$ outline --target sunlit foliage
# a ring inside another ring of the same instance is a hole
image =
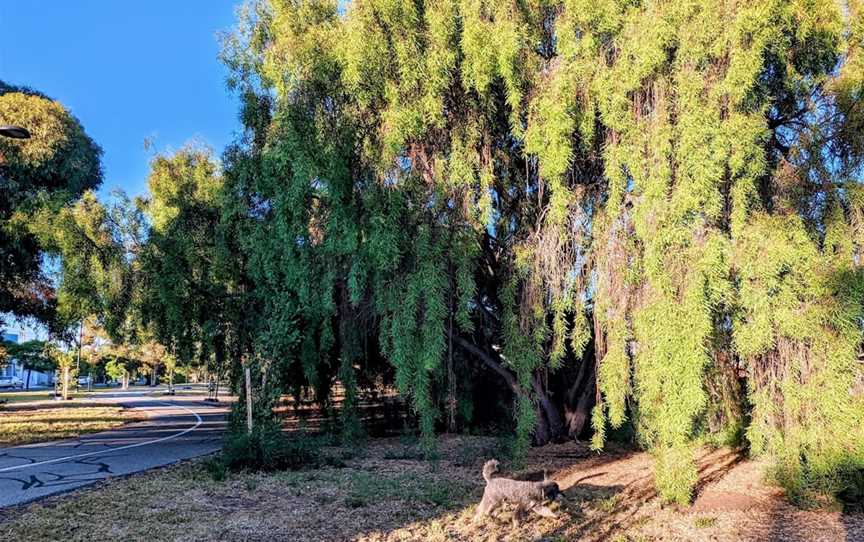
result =
[[[97,187],[102,181],[101,150],[84,131],[79,122],[59,103],[33,90],[9,86],[0,80],[0,125],[24,126],[30,133],[32,138],[23,140],[0,137],[0,311],[13,313],[20,317],[34,317],[59,328],[54,321],[56,305],[50,283],[41,266],[45,252],[30,227],[34,214],[40,211],[55,212],[63,205],[74,201],[87,190]]]
[[[761,0],[745,3],[534,0],[528,2],[367,0],[353,2],[273,0],[246,5],[236,34],[226,37],[224,56],[243,104],[244,137],[226,155],[226,205],[237,220],[254,283],[261,288],[268,326],[256,330],[255,353],[269,359],[296,358],[300,380],[325,394],[334,374],[351,389],[361,367],[380,356],[395,369],[395,384],[411,398],[428,445],[446,409],[458,365],[479,359],[513,392],[518,449],[562,434],[563,419],[548,390],[549,377],[568,363],[596,363],[582,354],[589,344],[596,359],[599,399],[591,417],[596,448],[602,447],[609,428],[629,423],[656,457],[657,486],[666,500],[689,501],[697,475],[692,451],[702,438],[744,434],[753,451],[775,457],[778,477],[795,494],[842,487],[844,473],[864,466],[864,400],[861,381],[862,233],[862,5],[856,0],[842,6],[830,0]]]

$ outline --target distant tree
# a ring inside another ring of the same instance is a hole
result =
[[[0,368],[5,367],[8,357],[8,353],[6,347],[6,340],[0,342]],[[5,331],[0,327],[0,336]]]
[[[77,374],[74,353],[66,349],[61,348],[59,344],[52,342],[48,342],[45,346],[45,356],[50,359],[53,365],[57,370],[57,379],[54,384],[59,387],[63,400],[69,400],[72,383],[77,379]]]
[[[92,318],[85,319],[81,335],[81,357],[82,365],[86,366],[88,375],[96,379],[103,377],[105,374],[105,366],[109,360],[111,345],[110,339],[108,334],[98,323],[96,318]]]
[[[133,348],[125,345],[113,345],[110,349],[108,355],[108,360],[105,366],[106,375],[111,379],[120,381],[123,391],[128,389],[130,379],[133,378],[140,366],[140,362]]]
[[[4,345],[10,358],[18,361],[27,372],[25,383],[25,389],[29,389],[32,371],[45,372],[53,372],[56,368],[55,360],[50,357],[46,349],[47,345],[46,341],[33,340],[18,344],[9,342]]]
[[[170,394],[174,394],[174,384],[175,374],[177,367],[177,361],[175,357],[170,353],[166,353],[163,359],[164,366],[167,374],[166,377],[167,378],[168,390]]]
[[[160,368],[164,368],[167,372],[167,363],[168,353],[164,346],[153,340],[149,340],[136,347],[137,356],[140,362],[140,369],[148,375],[151,387],[158,384],[158,377]]]

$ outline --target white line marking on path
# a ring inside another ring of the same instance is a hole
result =
[[[6,472],[23,469],[85,457],[101,454],[106,454],[166,441],[179,437],[199,427],[203,422],[202,418],[195,411],[183,406],[165,402],[160,402],[166,406],[176,407],[185,410],[195,416],[196,420],[195,425],[177,433],[149,441],[122,446],[105,450],[101,450],[47,460],[34,463],[13,466],[4,468],[0,468],[0,472]]]

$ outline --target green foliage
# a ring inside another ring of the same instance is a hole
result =
[[[130,377],[133,369],[132,364],[129,359],[117,355],[117,356],[111,358],[105,365],[105,372],[108,377],[114,380],[125,380]]]
[[[236,386],[244,367],[253,367],[256,422],[268,428],[274,397],[287,390],[330,410],[337,391],[342,402],[339,423],[346,443],[362,439],[358,411],[362,390],[393,383],[410,401],[427,455],[434,456],[435,434],[473,387],[458,380],[495,377],[512,399],[512,450],[518,461],[532,442],[547,442],[565,431],[550,385],[576,361],[595,365],[599,398],[591,414],[592,448],[601,449],[608,434],[631,428],[654,455],[656,485],[665,500],[687,503],[698,477],[693,451],[698,443],[745,436],[752,452],[773,457],[779,479],[793,494],[848,491],[847,474],[864,466],[864,393],[857,355],[862,339],[864,216],[862,118],[862,8],[859,0],[843,8],[831,1],[760,0],[746,3],[535,0],[513,4],[478,1],[357,0],[346,6],[332,0],[261,0],[242,9],[237,33],[225,37],[223,59],[231,70],[230,86],[240,94],[245,134],[225,152],[221,166],[204,150],[190,147],[152,161],[151,198],[142,208],[152,228],[131,272],[114,257],[69,257],[68,270],[88,268],[89,283],[66,282],[66,290],[108,292],[95,301],[101,308],[119,299],[134,299],[144,325],[184,363],[228,364]],[[253,468],[296,464],[277,433],[260,428],[225,454]],[[86,196],[68,218],[85,236],[59,238],[68,254],[82,238],[99,240],[100,209]],[[110,286],[131,275],[142,285],[126,298]]]
[[[155,339],[167,348],[180,364],[213,365],[212,369],[218,373],[229,356],[240,362],[240,355],[249,351],[242,310],[246,298],[240,270],[243,266],[222,217],[223,180],[217,163],[208,149],[190,145],[171,155],[159,155],[152,161],[149,182],[150,195],[148,200],[140,203],[148,224],[147,242],[141,249],[136,262],[139,275],[134,317],[144,328],[151,329]]]
[[[45,248],[30,229],[40,210],[51,215],[89,190],[96,188],[102,182],[101,150],[86,133],[78,121],[60,104],[33,90],[9,86],[0,80],[0,124],[24,126],[33,136],[25,140],[0,138],[0,259],[4,262],[0,269],[0,311],[13,313],[21,317],[34,317],[52,326],[53,330],[63,330],[54,321],[56,304],[51,295],[51,283],[40,267]]]
[[[38,237],[43,247],[60,257],[59,283],[56,292],[59,322],[67,326],[75,326],[88,317],[93,316],[115,338],[131,334],[127,317],[136,294],[137,253],[146,236],[144,219],[136,203],[128,200],[122,193],[118,193],[114,201],[102,204],[91,190],[83,194],[80,199],[57,210],[43,209],[36,213],[29,227]]]
[[[43,341],[33,340],[18,344],[5,341],[2,346],[9,357],[14,359],[21,363],[24,370],[46,372],[53,371],[55,367],[55,362],[47,354],[47,343]]]
[[[215,478],[224,477],[224,471],[257,470],[297,470],[305,468],[315,468],[323,465],[324,459],[320,451],[320,444],[316,438],[301,432],[290,435],[284,434],[279,426],[271,423],[257,426],[251,434],[242,429],[234,430],[227,436],[217,463],[210,467]]]
[[[833,108],[833,68],[839,63],[844,25],[856,22],[857,11],[845,14],[828,1],[801,12],[793,3],[758,2],[740,6],[706,3],[594,7],[573,1],[556,21],[561,53],[545,92],[552,94],[568,84],[575,90],[563,107],[540,96],[535,113],[541,130],[563,125],[574,135],[592,137],[592,131],[574,129],[572,109],[596,110],[604,131],[603,157],[609,193],[597,239],[618,239],[618,228],[631,228],[635,244],[605,243],[596,247],[599,268],[596,304],[606,331],[606,352],[598,373],[604,403],[594,409],[595,447],[602,443],[604,422],[621,425],[632,399],[641,440],[655,450],[657,486],[665,499],[686,503],[697,477],[689,448],[705,414],[714,411],[705,388],[727,389],[725,372],[709,371],[718,358],[711,349],[732,347],[714,338],[733,332],[735,352],[719,350],[723,358],[737,354],[748,367],[748,388],[753,418],[747,434],[754,451],[774,455],[792,480],[836,473],[842,458],[860,463],[860,438],[826,439],[824,434],[845,435],[861,422],[861,394],[855,391],[855,349],[861,340],[858,293],[862,279],[851,255],[857,252],[844,203],[813,211],[812,203],[820,197],[845,199],[836,189],[860,162],[860,154],[846,149],[833,159],[819,118]],[[548,136],[549,146],[535,145],[541,167],[558,176],[567,166],[566,153],[579,154],[577,145]],[[606,262],[624,262],[634,271],[621,279]],[[825,193],[807,184],[819,178]],[[729,408],[732,417],[742,410]]]
[[[835,471],[839,461],[860,461],[860,444],[815,439],[817,433],[845,434],[862,421],[854,352],[859,342],[861,198],[856,199],[861,150],[851,99],[860,92],[860,5],[845,11],[824,0],[803,11],[793,2],[655,4],[603,2],[529,2],[517,8],[484,2],[420,2],[372,0],[353,3],[342,13],[335,2],[271,2],[250,7],[224,55],[245,97],[244,117],[252,139],[231,151],[228,177],[249,221],[246,240],[252,280],[263,288],[267,318],[281,333],[260,334],[257,343],[296,360],[283,369],[298,385],[316,388],[322,401],[334,376],[355,388],[357,367],[374,357],[355,345],[375,338],[400,390],[410,395],[428,449],[441,411],[435,390],[447,386],[453,328],[503,376],[515,395],[515,452],[523,454],[533,432],[552,429],[540,376],[577,356],[593,338],[602,400],[593,410],[594,448],[602,447],[607,423],[617,429],[629,419],[657,458],[657,483],[665,499],[686,503],[696,479],[692,450],[700,431],[736,431],[752,404],[747,434],[754,451],[793,458],[814,476]],[[736,387],[735,359],[748,367],[747,405]],[[275,337],[302,335],[302,349]]]

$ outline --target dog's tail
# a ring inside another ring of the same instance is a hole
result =
[[[482,471],[483,477],[487,483],[489,482],[493,474],[498,471],[499,463],[497,460],[491,459],[484,463]]]

